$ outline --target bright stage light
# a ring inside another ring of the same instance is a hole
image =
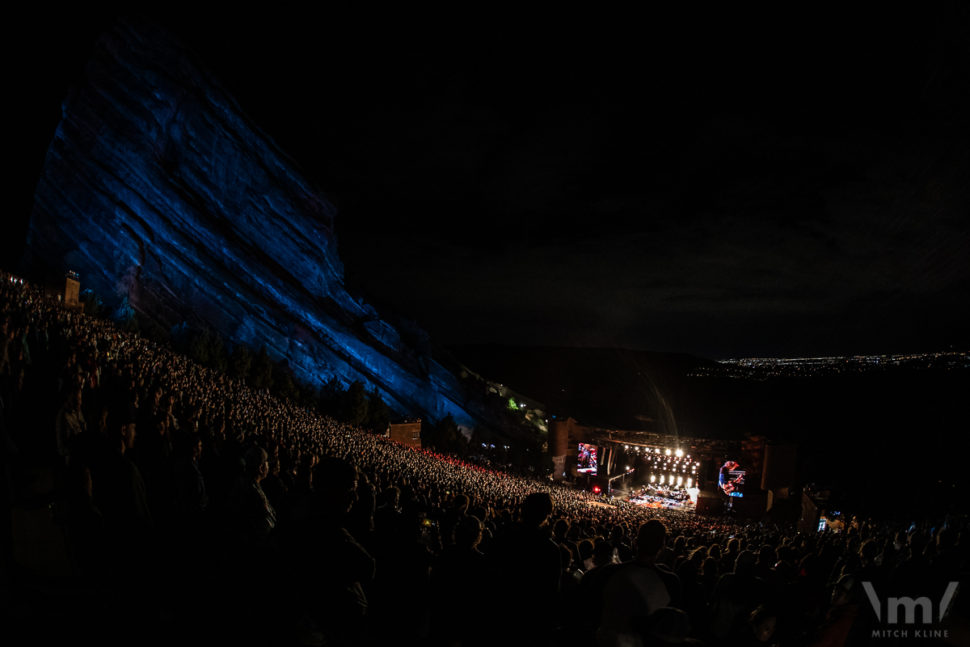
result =
[[[682,484],[683,480],[682,476],[678,476],[677,479],[677,484],[678,486]]]
[[[671,451],[669,448],[665,450],[665,454],[666,456],[670,456],[672,452]]]
[[[683,452],[681,449],[677,449],[675,452],[676,457],[680,458],[681,457],[683,456]]]
[[[650,476],[650,482],[652,483],[656,482],[656,476],[652,474]]]
[[[660,477],[660,481],[658,482],[662,485],[663,485],[665,480],[665,476],[663,474]]]
[[[688,478],[686,482],[687,487],[690,488],[692,484],[692,479],[690,478]]]

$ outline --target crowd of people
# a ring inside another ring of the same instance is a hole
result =
[[[43,636],[88,636],[133,644],[212,641],[280,645],[639,645],[666,644],[815,646],[868,644],[882,621],[869,602],[864,583],[883,596],[926,596],[937,604],[950,582],[967,582],[966,518],[915,519],[904,527],[867,519],[841,532],[803,532],[773,523],[611,502],[565,484],[504,473],[432,451],[405,447],[196,364],[166,347],[89,316],[9,275],[0,280],[0,395],[8,492],[16,506],[35,470],[49,469],[53,481],[48,503],[70,566],[56,593],[26,581],[11,565],[11,626]],[[940,645],[966,640],[966,596],[958,593],[948,602],[949,614],[932,622]]]

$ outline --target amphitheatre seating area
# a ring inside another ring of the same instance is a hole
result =
[[[620,503],[609,506],[567,485],[494,471],[450,456],[397,444],[195,364],[165,347],[72,308],[10,275],[0,277],[0,398],[2,402],[4,490],[11,512],[4,525],[4,632],[34,644],[81,638],[128,644],[176,643],[315,645],[606,645],[684,642],[712,645],[867,645],[876,631],[891,629],[873,610],[864,582],[881,596],[926,596],[937,606],[953,581],[967,583],[967,518],[923,519],[917,510],[906,524],[863,519],[839,532],[799,533],[793,527]],[[949,602],[946,618],[926,624],[939,644],[967,644],[967,595],[962,586]]]

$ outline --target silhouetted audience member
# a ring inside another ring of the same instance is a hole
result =
[[[492,617],[504,618],[503,623],[492,623],[489,628],[495,642],[536,645],[552,644],[558,616],[556,612],[561,589],[562,561],[559,548],[552,540],[548,520],[553,511],[553,500],[547,492],[535,492],[527,495],[521,505],[518,520],[498,529],[489,554],[492,594]]]
[[[206,480],[201,468],[201,460],[203,449],[202,437],[194,433],[181,436],[175,447],[175,457],[173,473],[175,508],[181,522],[193,528],[199,528],[203,522],[209,503]]]
[[[67,390],[63,404],[57,414],[55,422],[56,444],[58,453],[62,461],[67,464],[77,439],[88,428],[82,410],[82,387],[77,386]]]
[[[763,581],[755,575],[756,556],[752,551],[744,550],[736,554],[733,570],[722,574],[715,588],[711,611],[711,620],[710,629],[712,635],[716,640],[737,638],[744,631],[744,624],[752,611],[764,600],[765,586]]]
[[[778,644],[778,614],[773,606],[768,604],[760,604],[748,614],[742,631],[735,637],[734,642],[738,647],[767,647]]]
[[[94,503],[104,516],[106,530],[120,554],[127,554],[141,546],[151,535],[154,528],[154,522],[143,477],[137,465],[128,458],[128,453],[134,446],[137,434],[134,413],[129,409],[116,412],[109,427],[109,443],[104,454],[93,459],[92,468],[92,487]]]
[[[92,482],[90,469],[87,465],[76,462],[68,467],[62,508],[58,518],[63,528],[69,557],[76,572],[80,574],[97,580],[105,567],[105,551],[104,518],[101,512],[94,503]]]
[[[624,563],[607,581],[603,596],[603,614],[597,636],[597,644],[607,647],[623,645],[643,645],[648,632],[647,621],[652,613],[661,608],[679,604],[680,584],[677,575],[656,560],[664,546],[667,530],[663,522],[651,519],[640,526],[636,541],[637,555],[635,559]]]
[[[453,529],[453,538],[432,564],[428,605],[430,610],[429,627],[429,638],[432,645],[464,646],[488,644],[480,628],[481,612],[486,603],[484,584],[487,574],[486,556],[477,548],[482,538],[483,527],[481,521],[475,516],[467,515],[462,517]]]
[[[608,539],[600,539],[594,545],[593,566],[583,574],[578,591],[578,603],[572,611],[572,628],[579,636],[578,644],[595,644],[596,632],[601,620],[604,591],[607,582],[620,566],[613,542]]]
[[[262,549],[267,547],[272,540],[276,527],[277,517],[276,512],[262,488],[261,484],[269,472],[268,454],[260,445],[253,445],[245,452],[245,477],[236,498],[236,507],[238,538],[245,549]]]
[[[358,472],[355,466],[341,458],[323,457],[313,471],[314,499],[312,514],[297,524],[286,537],[283,550],[288,553],[288,563],[296,588],[298,609],[313,631],[322,635],[327,645],[361,645],[366,637],[369,605],[366,589],[375,577],[375,560],[346,528],[348,515],[357,497]]]

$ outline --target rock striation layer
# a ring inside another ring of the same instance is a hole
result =
[[[206,323],[234,343],[265,347],[275,360],[285,359],[298,378],[318,384],[336,375],[345,385],[356,379],[377,390],[397,412],[437,420],[450,413],[460,425],[475,426],[477,417],[465,409],[461,380],[431,357],[425,333],[410,331],[404,336],[369,305],[346,291],[334,230],[335,208],[297,171],[295,163],[240,111],[238,104],[172,35],[155,25],[131,21],[120,23],[102,37],[80,83],[63,102],[63,116],[49,149],[36,191],[22,268],[28,276],[51,278],[72,270],[80,273],[82,288],[91,288],[114,306],[125,304],[169,328],[183,322]]]

